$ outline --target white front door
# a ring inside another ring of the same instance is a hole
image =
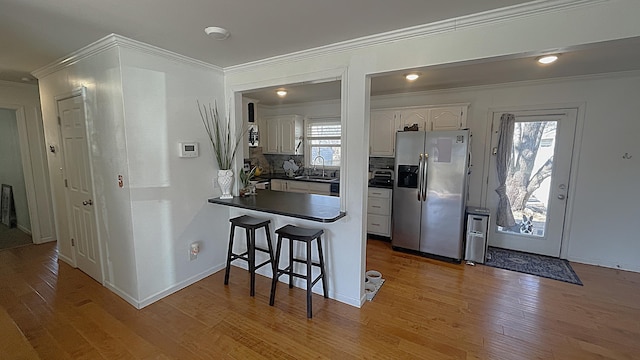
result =
[[[557,257],[560,255],[564,224],[577,115],[577,109],[561,109],[555,110],[509,112],[515,114],[515,127],[506,184],[508,196],[516,223],[512,226],[501,227],[496,225],[495,215],[490,226],[489,243],[492,246]],[[499,198],[495,190],[498,186],[495,150],[493,151],[490,162],[487,202],[492,214],[496,214]],[[502,112],[493,114],[492,135],[492,149],[497,149]]]
[[[75,96],[70,98],[58,101],[58,112],[61,127],[67,206],[67,213],[69,224],[69,231],[74,248],[76,266],[96,280],[102,283],[102,270],[97,235],[92,183],[89,160],[89,153],[86,135],[86,123],[83,96]]]

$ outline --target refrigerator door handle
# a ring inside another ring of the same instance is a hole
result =
[[[417,201],[421,201],[422,186],[423,160],[423,154],[419,154],[419,161],[418,178],[418,182]]]
[[[427,193],[427,184],[428,164],[428,154],[424,154],[423,159],[424,164],[422,167],[423,172],[422,175],[422,181],[423,183],[421,184],[422,190],[422,201],[426,201]]]

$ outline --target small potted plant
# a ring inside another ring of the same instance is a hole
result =
[[[241,169],[239,172],[239,176],[243,187],[240,191],[241,196],[251,195],[255,195],[255,186],[251,182],[252,178],[256,175],[257,167],[253,167],[250,171],[247,172]]]
[[[232,199],[231,191],[233,183],[233,173],[232,166],[236,153],[245,131],[241,131],[237,137],[233,139],[231,133],[231,127],[229,118],[226,119],[226,124],[224,124],[219,115],[217,108],[217,103],[214,102],[214,106],[201,105],[197,100],[198,109],[204,126],[212,146],[216,161],[219,167],[217,180],[222,192],[221,199]]]

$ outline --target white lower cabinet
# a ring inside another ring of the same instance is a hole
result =
[[[392,193],[392,189],[378,188],[368,188],[368,195],[367,220],[367,233],[388,237],[391,237]]]
[[[321,183],[302,181],[291,180],[275,179],[271,179],[271,190],[279,191],[292,192],[313,194],[326,195],[330,195],[331,193],[330,187],[332,186],[328,183]]]

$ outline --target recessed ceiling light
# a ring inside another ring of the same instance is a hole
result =
[[[32,79],[28,77],[22,77],[21,80],[25,82],[30,82]]]
[[[420,74],[418,73],[409,73],[411,74],[406,74],[405,77],[408,81],[413,81],[419,78],[420,76]]]
[[[280,89],[282,90],[277,90],[276,93],[279,97],[285,97],[287,94],[287,92],[288,91]]]
[[[543,56],[537,59],[538,62],[542,64],[550,64],[554,62],[558,59],[558,55],[545,55],[547,56]]]
[[[214,26],[205,28],[205,33],[210,36],[217,40],[223,40],[229,37],[230,35],[229,31],[227,29],[219,27],[212,27]]]

